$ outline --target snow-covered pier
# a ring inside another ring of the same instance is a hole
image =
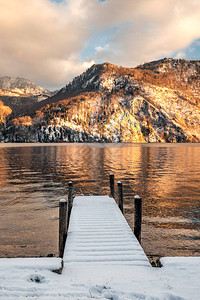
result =
[[[121,268],[122,265],[140,266],[149,268],[150,266],[149,262],[143,250],[113,198],[106,196],[82,196],[74,198],[74,201],[70,219],[69,229],[63,258],[65,267],[66,266],[75,264],[81,266],[86,264],[89,265],[94,264],[117,265]]]
[[[164,268],[153,268],[150,264],[143,250],[114,199],[107,196],[79,196],[74,198],[63,259],[64,265],[62,275],[69,287],[68,295],[70,298],[71,288],[74,288],[70,299],[110,299],[123,300],[127,299],[170,300],[198,300],[200,290],[198,280],[200,268],[200,258],[165,258],[161,260]]]

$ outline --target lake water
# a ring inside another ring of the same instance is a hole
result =
[[[139,194],[143,201],[142,245],[147,255],[164,256],[177,256],[200,255],[200,144],[47,144],[0,144],[0,257],[37,256],[46,256],[51,253],[58,255],[58,200],[67,196],[68,181],[73,180],[76,194],[92,193],[105,195],[109,193],[109,173],[115,173],[116,183],[119,179],[123,183],[124,195],[125,216],[131,227],[133,227],[134,219],[134,195]]]

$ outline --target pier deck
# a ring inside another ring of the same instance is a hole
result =
[[[114,199],[107,196],[81,196],[75,198],[71,214],[67,240],[63,259],[65,264],[73,264],[71,263],[84,264],[99,263],[108,265],[109,264],[116,264],[120,265],[124,264],[150,267],[147,257],[118,207]]]
[[[159,285],[155,276],[154,271],[149,262],[143,250],[124,217],[117,205],[114,199],[107,196],[86,196],[82,197],[76,197],[74,200],[63,259],[64,263],[63,274],[68,281],[73,282],[73,285],[81,285],[88,288],[92,287],[91,294],[97,297],[101,297],[110,291],[112,286],[112,295],[116,294],[118,290],[130,293],[129,296],[135,289],[139,293],[149,289],[153,291],[156,286],[155,282]],[[120,299],[123,299],[122,294]]]

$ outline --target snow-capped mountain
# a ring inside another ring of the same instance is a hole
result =
[[[16,116],[20,114],[21,113],[28,113],[29,109],[27,108],[34,104],[47,98],[54,95],[55,93],[36,85],[36,84],[29,80],[24,78],[14,78],[7,76],[5,76],[0,78],[0,100],[7,106],[12,110],[12,116]],[[2,105],[1,108],[3,107]]]
[[[18,78],[14,78],[7,76],[5,76],[0,78],[0,96],[13,96],[17,97],[38,96],[43,96],[47,98],[48,97],[54,95],[50,91],[39,86],[38,86],[28,79],[22,78],[16,77]]]
[[[10,139],[9,127],[16,135],[16,122],[18,126],[17,139],[23,141],[48,141],[85,142],[90,141],[111,142],[200,142],[200,133],[199,129],[200,121],[200,61],[191,61],[171,59],[163,59],[158,61],[147,63],[136,68],[128,68],[120,67],[107,63],[94,65],[63,88],[54,96],[34,104],[30,109],[32,125],[27,128],[25,123],[16,121],[6,128],[2,139],[16,141],[14,134]]]

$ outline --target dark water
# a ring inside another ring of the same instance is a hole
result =
[[[115,174],[116,181],[121,180],[124,188],[125,216],[132,227],[134,220],[133,211],[133,198],[136,193],[143,198],[143,214],[142,245],[147,255],[170,256],[176,256],[200,255],[200,144],[194,144],[115,144],[73,144],[41,145],[33,144],[25,145],[21,144],[7,145],[0,144],[0,257],[35,256],[45,256],[51,253],[58,255],[58,200],[66,196],[69,179],[74,182],[75,192],[79,194],[86,193],[109,194],[109,182],[108,177],[111,172]]]

